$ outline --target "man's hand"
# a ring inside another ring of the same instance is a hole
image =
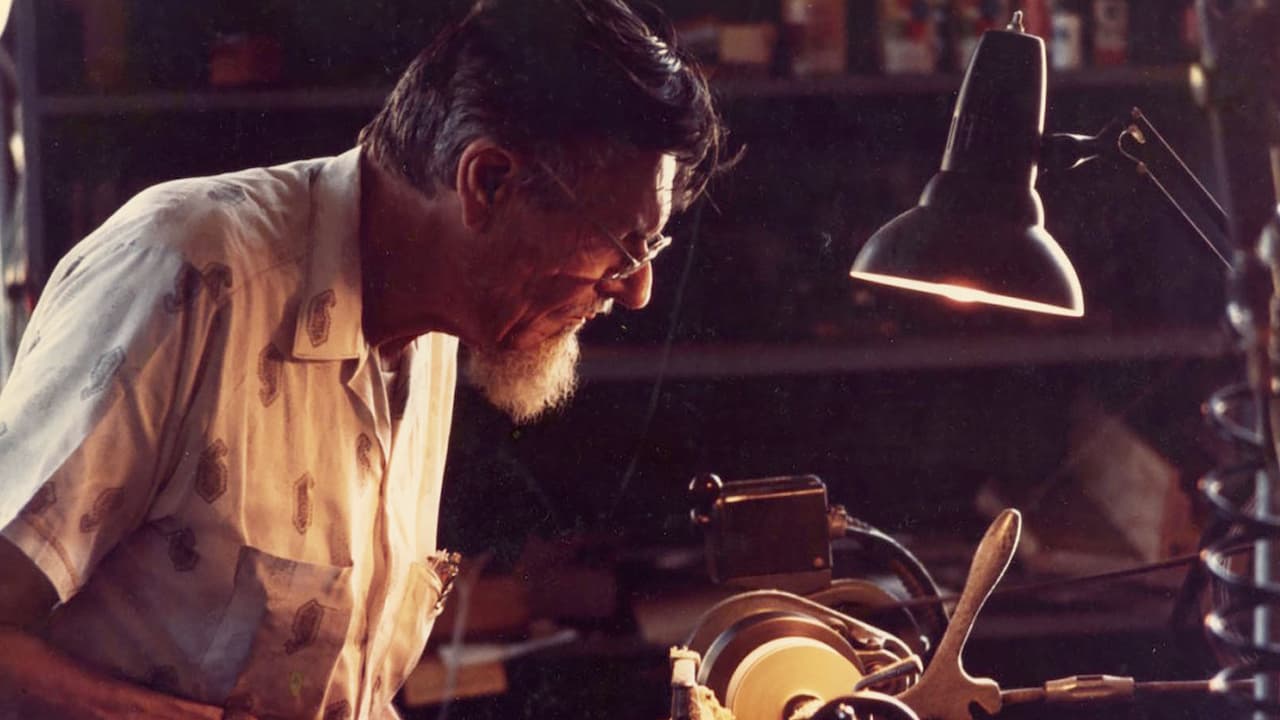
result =
[[[94,672],[49,646],[33,632],[44,624],[57,601],[56,592],[42,572],[7,539],[0,538],[0,644],[5,650],[0,656],[0,720],[43,718],[54,720],[170,720],[223,720],[223,709],[165,695]],[[237,715],[237,720],[253,720],[246,715]]]

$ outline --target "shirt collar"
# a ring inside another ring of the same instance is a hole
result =
[[[336,360],[360,358],[368,351],[362,328],[362,297],[360,249],[359,245],[360,151],[358,147],[338,156],[327,159],[312,170],[311,187],[310,252],[303,261],[306,275],[303,294],[297,316],[293,347],[293,357],[311,360]]]

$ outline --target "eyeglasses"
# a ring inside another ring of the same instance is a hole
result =
[[[580,202],[569,186],[543,163],[539,163],[541,169],[561,190],[574,207],[590,222],[597,232],[609,239],[625,258],[625,265],[621,269],[605,274],[601,279],[611,281],[620,281],[631,277],[648,265],[665,249],[673,243],[672,237],[661,233],[646,240],[644,253],[639,257],[635,256],[618,237],[593,218],[581,211]]]
[[[596,225],[599,232],[607,237],[615,245],[625,258],[626,266],[619,270],[606,274],[603,278],[612,281],[617,281],[626,279],[634,275],[651,262],[665,249],[672,244],[672,238],[664,234],[659,234],[647,240],[645,250],[642,256],[636,258],[616,236],[606,230],[601,226],[592,221]]]

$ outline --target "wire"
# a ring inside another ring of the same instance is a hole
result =
[[[1032,594],[1046,591],[1107,582],[1144,574],[1186,566],[1199,562],[1200,553],[1189,553],[1162,561],[1104,573],[1032,583],[997,589],[991,593],[991,597],[1022,594]],[[909,608],[940,603],[950,603],[959,600],[959,595],[941,595],[937,597],[921,597],[882,606],[876,609],[886,609]],[[1249,544],[1239,544],[1229,550],[1234,553],[1250,549]]]
[[[681,275],[678,282],[671,312],[669,317],[667,334],[664,341],[647,408],[636,439],[633,452],[619,482],[618,490],[608,510],[602,516],[605,521],[613,519],[633,478],[653,420],[657,412],[682,309],[686,288],[692,273],[700,231],[703,210],[706,200],[698,203],[694,211],[689,245]]]
[[[843,524],[842,537],[856,544],[863,555],[878,561],[888,568],[902,584],[911,598],[936,597],[942,594],[935,580],[922,563],[894,538],[862,520],[851,516],[843,506],[834,506],[831,516]],[[926,655],[930,655],[940,641],[948,623],[948,618],[941,605],[931,603],[924,606],[930,616],[922,628],[916,615],[910,614],[921,633],[928,637],[928,645]],[[823,597],[827,591],[820,591],[812,597]],[[837,592],[831,599],[839,597]]]

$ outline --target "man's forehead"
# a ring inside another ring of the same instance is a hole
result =
[[[659,182],[658,186],[661,191],[670,194],[674,192],[674,186],[679,168],[677,158],[672,154],[668,153],[660,156],[659,177]]]
[[[602,176],[587,180],[595,186],[587,188],[587,197],[592,198],[591,204],[626,213],[635,212],[637,223],[647,225],[652,223],[655,212],[664,223],[671,213],[673,193],[678,169],[677,159],[672,154],[646,153],[631,156],[617,164]]]
[[[679,168],[675,156],[671,154],[662,154],[660,161],[657,184],[660,220],[660,226],[664,226],[673,212],[674,194],[674,187]]]

